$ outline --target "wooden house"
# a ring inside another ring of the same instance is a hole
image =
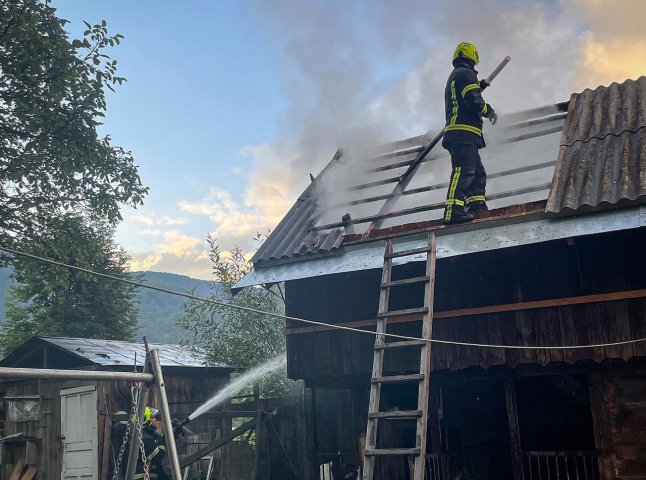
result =
[[[46,380],[6,380],[0,383],[0,396],[4,402],[4,410],[0,412],[3,428],[0,441],[0,479],[9,479],[16,463],[22,462],[35,467],[44,479],[110,479],[112,475],[132,407],[131,384],[122,381]],[[47,368],[113,371],[132,371],[136,364],[141,369],[145,355],[144,345],[120,341],[73,338],[34,337],[13,351],[0,362],[1,367]],[[175,417],[184,418],[229,381],[232,368],[226,365],[205,364],[204,360],[182,345],[150,345],[158,349],[171,411]],[[202,433],[203,443],[209,443],[231,428],[231,419],[211,418],[193,426],[196,433]],[[151,392],[150,405],[157,405],[155,395]]]
[[[386,240],[392,240],[396,251],[426,246],[428,232],[434,232],[437,240],[430,377],[426,465],[426,479],[439,480],[462,478],[531,480],[564,479],[590,480],[646,479],[646,317],[646,77],[572,95],[568,102],[501,117],[500,125],[484,127],[489,147],[481,152],[488,172],[488,210],[466,225],[443,227],[441,217],[450,166],[446,152],[438,146],[419,162],[433,135],[424,135],[370,150],[339,150],[328,166],[314,179],[253,258],[254,270],[238,283],[237,288],[284,282],[288,316],[375,331]],[[298,445],[308,453],[298,467],[300,479],[319,480],[323,465],[341,456],[343,463],[360,464],[365,440],[375,336],[289,320],[286,325],[289,377],[306,381],[306,406]],[[409,447],[415,443],[415,421],[379,420],[378,442],[383,448]],[[382,386],[382,409],[409,410],[417,408],[417,387],[405,385]],[[395,348],[385,353],[384,371],[404,375],[419,372],[419,352]],[[390,293],[390,310],[419,308],[424,286],[410,284]],[[409,461],[404,457],[378,460],[375,479],[409,480]],[[422,316],[411,312],[390,323],[389,332],[420,338]],[[393,279],[424,276],[424,256],[401,258],[394,267]]]

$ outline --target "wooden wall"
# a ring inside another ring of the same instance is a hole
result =
[[[59,479],[62,467],[62,451],[60,439],[61,429],[61,412],[60,391],[64,389],[93,384],[97,385],[98,440],[99,478],[104,478],[101,469],[106,425],[110,423],[112,414],[119,411],[130,412],[130,384],[126,382],[48,381],[7,382],[1,389],[7,396],[26,395],[40,395],[42,399],[42,408],[43,414],[40,421],[26,422],[15,422],[7,421],[5,435],[22,432],[26,435],[41,439],[39,471],[46,472],[45,479]],[[191,412],[228,382],[229,377],[228,373],[198,369],[176,369],[173,373],[165,369],[166,388],[173,415],[182,418]],[[221,419],[209,418],[195,423],[196,431],[216,432],[221,435],[222,430],[231,428],[230,419]],[[117,452],[121,444],[123,428],[115,424],[111,435],[114,447]],[[110,461],[108,472],[111,476],[113,466]],[[155,406],[154,396],[150,403]],[[9,478],[7,471],[4,478]]]
[[[646,480],[646,364],[640,367],[622,365],[590,376],[590,389],[601,480]]]
[[[646,240],[646,228],[578,238],[572,241],[561,240],[438,260],[434,311],[439,311],[642,289],[646,289],[646,256],[642,253]],[[646,298],[635,299],[434,320],[434,338],[467,342],[521,345],[551,345],[600,343],[646,337]],[[341,385],[351,386],[358,376],[369,376],[371,372],[374,336],[340,331],[323,331],[288,335],[288,371],[291,378],[304,379],[308,385],[330,386]],[[291,281],[286,284],[287,315],[333,323],[339,323],[376,318],[379,293],[380,270],[369,270]],[[646,355],[646,342],[627,346],[563,351],[503,350],[437,345],[433,349],[433,368],[455,370],[473,367],[487,368],[500,365],[515,367],[522,364],[546,365],[553,362],[601,361],[607,358],[629,359]],[[418,369],[418,354],[399,350],[384,365],[389,372],[410,372]],[[391,294],[391,309],[414,307],[422,298],[421,287],[411,285]],[[395,267],[394,278],[421,274],[423,263]],[[391,326],[390,332],[419,336],[420,325],[413,322]],[[303,326],[288,322],[288,327]]]

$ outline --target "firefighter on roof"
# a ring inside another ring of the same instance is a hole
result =
[[[482,132],[483,118],[488,118],[493,125],[497,122],[497,116],[492,107],[483,100],[481,91],[488,86],[485,80],[478,81],[475,67],[479,62],[478,49],[470,42],[461,42],[457,47],[453,56],[454,69],[448,79],[445,91],[445,103],[446,123],[442,145],[451,155],[452,171],[446,201],[444,215],[444,224],[452,224],[466,222],[475,218],[470,213],[487,210],[485,193],[486,183],[486,174],[478,152],[485,144]]]

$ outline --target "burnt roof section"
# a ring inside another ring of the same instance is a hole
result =
[[[607,87],[599,87],[594,90],[588,89],[571,97],[552,185],[546,209],[552,213],[589,211],[598,207],[621,206],[633,203],[643,203],[646,199],[646,76],[635,80],[628,80],[620,84],[614,83]]]
[[[321,215],[317,200],[320,184],[330,170],[339,164],[343,156],[348,152],[340,148],[333,158],[298,198],[296,202],[251,259],[254,264],[286,258],[295,258],[332,251],[341,245],[345,232],[342,227],[331,229],[326,232],[317,232],[314,228]],[[399,162],[408,160],[422,149],[426,139],[423,135],[385,145],[376,149],[374,158],[389,158]]]
[[[111,340],[58,337],[33,337],[11,352],[0,362],[0,366],[16,366],[20,365],[20,359],[28,357],[31,353],[46,345],[74,356],[80,360],[80,364],[107,367],[133,367],[136,359],[137,366],[142,366],[146,354],[144,345],[139,343]],[[185,346],[176,345],[148,344],[150,348],[158,350],[162,367],[210,367],[231,370],[230,366],[223,363],[208,363],[200,354]]]
[[[380,231],[389,231],[400,226],[435,221],[441,218],[450,167],[448,153],[439,145],[435,146],[414,171],[394,202],[390,200],[396,187],[404,183],[402,179],[435,136],[430,132],[424,135],[384,145],[368,150],[340,149],[331,161],[307,188],[252,258],[255,268],[292,261],[312,256],[332,255],[351,237],[354,244],[359,234],[368,242]],[[511,205],[520,205],[547,200],[567,108],[567,102],[525,111],[501,117],[497,126],[485,132],[489,145],[481,154],[488,170],[488,196],[491,209],[499,212]],[[384,212],[384,206],[388,201],[390,208]]]

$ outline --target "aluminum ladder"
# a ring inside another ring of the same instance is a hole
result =
[[[412,478],[416,480],[424,480],[427,433],[428,405],[431,363],[431,342],[420,340],[391,341],[386,343],[383,335],[376,335],[374,353],[364,458],[363,480],[374,480],[375,460],[377,456],[411,456],[415,457]],[[421,314],[423,319],[422,338],[430,341],[432,333],[432,326],[436,249],[436,241],[434,233],[429,233],[427,246],[405,251],[393,251],[392,239],[386,241],[376,333],[387,333],[388,319]],[[377,427],[380,419],[403,420],[416,419],[416,444],[414,448],[377,448]],[[411,383],[418,383],[418,403],[417,410],[380,411],[381,386],[386,383]],[[383,376],[384,355],[386,350],[398,350],[402,348],[420,348],[420,366],[418,374]],[[425,283],[423,307],[410,309],[389,311],[390,290],[395,287]],[[414,277],[391,281],[393,259],[425,253],[427,257],[425,275],[421,277]]]

